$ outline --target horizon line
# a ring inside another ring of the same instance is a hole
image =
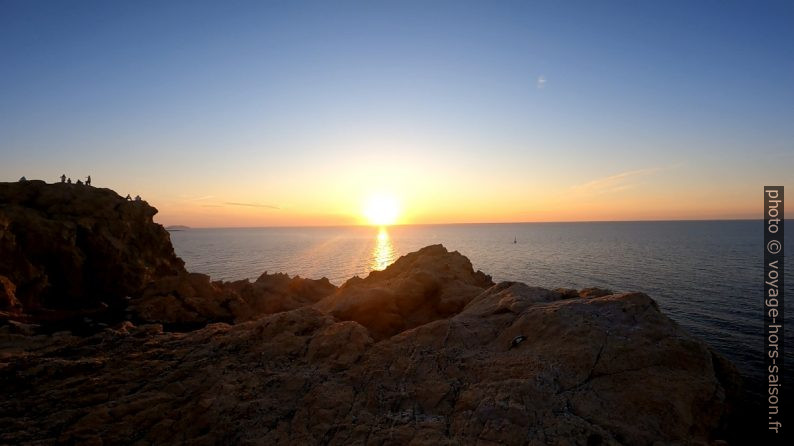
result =
[[[165,229],[171,228],[192,229],[269,229],[298,228],[380,228],[418,226],[450,226],[473,225],[499,225],[522,224],[565,224],[588,223],[643,223],[684,222],[715,222],[738,221],[764,221],[764,218],[723,218],[719,219],[659,219],[637,220],[571,220],[549,221],[526,221],[504,222],[469,222],[447,223],[410,223],[386,225],[353,224],[331,225],[274,225],[252,226],[192,226],[180,224],[165,225],[161,224]]]

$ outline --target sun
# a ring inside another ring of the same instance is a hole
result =
[[[363,208],[363,215],[369,224],[379,226],[385,226],[395,224],[399,216],[400,210],[400,205],[398,200],[391,195],[379,194],[370,196],[365,202]]]

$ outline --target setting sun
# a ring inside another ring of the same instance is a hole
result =
[[[365,201],[363,209],[363,215],[368,223],[372,225],[382,226],[395,224],[398,218],[400,211],[400,206],[398,201],[395,197],[388,195],[372,195]]]

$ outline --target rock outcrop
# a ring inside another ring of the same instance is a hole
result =
[[[161,278],[145,288],[139,298],[132,299],[128,310],[132,319],[143,321],[167,324],[173,327],[196,327],[215,322],[238,322],[251,320],[266,314],[270,314],[294,309],[314,303],[334,292],[337,288],[325,278],[317,280],[307,279],[296,276],[292,277],[286,274],[263,274],[253,283],[246,280],[231,282],[211,281],[209,276],[196,273],[184,273],[178,275]]]
[[[36,181],[0,186],[0,444],[426,444],[587,445],[716,444],[731,439],[729,420],[740,389],[736,368],[665,316],[651,298],[641,293],[617,293],[599,288],[550,290],[509,282],[495,284],[461,255],[436,244],[402,257],[387,269],[349,280],[338,289],[326,279],[312,280],[280,274],[264,274],[255,281],[213,282],[208,276],[185,271],[162,227],[151,221],[156,210],[145,203],[126,201],[111,191],[75,185],[48,185]],[[58,311],[92,316],[115,314],[87,331],[54,319]]]
[[[183,262],[174,253],[168,233],[151,219],[158,211],[144,202],[127,201],[111,190],[73,184],[47,184],[41,181],[27,181],[16,183],[0,183],[0,274],[12,284],[23,313],[57,318],[59,313],[103,308],[122,304],[126,296],[134,295],[150,282],[159,278],[184,272]]]
[[[336,292],[317,303],[315,307],[342,320],[353,320],[367,327],[377,340],[435,320],[448,317],[461,311],[471,299],[493,284],[491,278],[480,271],[475,272],[468,258],[456,252],[450,253],[441,245],[432,245],[404,256],[382,271],[373,271],[364,279],[354,277],[341,286]]]
[[[237,295],[247,304],[250,309],[249,313],[239,313],[235,315],[235,321],[241,321],[252,320],[263,314],[271,314],[290,310],[313,304],[335,292],[337,288],[326,277],[317,280],[302,278],[298,276],[291,277],[283,273],[269,274],[265,271],[253,284],[246,280],[242,281],[230,282],[224,284],[226,292]]]
[[[208,276],[195,273],[184,273],[159,279],[149,284],[128,306],[133,320],[161,323],[171,327],[196,327],[215,322],[241,322],[255,319],[263,315],[286,311],[310,305],[339,319],[355,321],[363,325],[375,339],[381,339],[420,325],[458,313],[473,298],[493,284],[490,277],[479,271],[475,272],[469,260],[458,252],[450,253],[441,245],[433,245],[402,257],[383,271],[373,271],[365,278],[354,277],[338,288],[324,278],[315,280],[282,274],[262,274],[256,281],[212,282]]]

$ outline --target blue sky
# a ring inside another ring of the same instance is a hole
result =
[[[53,180],[64,171],[74,177],[92,174],[96,183],[125,192],[141,193],[160,208],[163,221],[221,224],[338,223],[351,214],[359,189],[376,189],[399,195],[416,222],[596,219],[629,219],[643,196],[659,209],[638,211],[635,218],[745,218],[760,213],[760,188],[765,182],[791,184],[794,168],[794,3],[784,2],[118,2],[0,1],[0,180],[11,181],[23,176]],[[222,204],[230,201],[273,205],[244,216]],[[568,199],[579,211],[563,210],[558,202]],[[205,197],[212,203],[200,208],[190,204]]]

